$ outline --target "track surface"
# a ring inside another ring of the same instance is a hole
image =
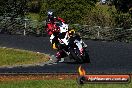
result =
[[[87,40],[85,41],[88,46],[89,53],[91,61],[91,63],[90,64],[76,64],[72,62],[71,63],[67,60],[61,63],[48,65],[40,66],[21,67],[9,68],[0,68],[0,73],[76,73],[80,65],[85,69],[87,73],[131,73],[132,71],[132,44],[130,43],[113,42],[109,42],[95,41]],[[6,47],[23,49],[28,50],[50,54],[54,54],[56,52],[51,49],[49,39],[48,37],[30,37],[26,36],[6,35],[0,34],[0,47]]]

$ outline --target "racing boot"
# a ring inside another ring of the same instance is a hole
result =
[[[56,61],[57,63],[62,60],[60,59],[63,58],[67,56],[63,50],[59,50],[56,54],[56,58],[58,59]]]
[[[61,55],[60,52],[57,52],[55,56],[56,56],[56,60],[57,64],[61,59]]]

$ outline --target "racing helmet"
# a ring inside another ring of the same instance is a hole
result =
[[[50,10],[47,12],[48,18],[50,21],[53,20],[54,20],[54,15],[53,11]]]
[[[48,16],[52,16],[53,14],[53,12],[52,11],[48,11],[47,15],[48,13]]]
[[[51,10],[50,9],[47,13],[48,17],[54,17],[54,12]]]
[[[75,30],[74,29],[70,29],[69,32],[69,36],[73,36],[75,34]]]

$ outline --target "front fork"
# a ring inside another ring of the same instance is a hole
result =
[[[82,43],[83,43],[82,38],[80,41],[76,40],[74,42],[78,48],[80,52],[80,55],[83,55],[83,51],[84,51]]]

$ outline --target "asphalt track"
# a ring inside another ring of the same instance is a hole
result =
[[[0,68],[0,72],[1,74],[6,73],[77,73],[78,71],[78,67],[81,65],[85,69],[87,73],[102,73],[106,74],[113,73],[122,73],[127,74],[132,72],[132,44],[130,43],[114,42],[96,41],[89,40],[85,40],[85,41],[88,46],[89,55],[91,60],[91,62],[90,64],[77,64],[68,60],[64,60],[66,61],[60,63],[47,65],[41,66],[35,66],[23,67],[5,68]],[[47,37],[36,37],[16,35],[8,35],[0,34],[0,47],[6,47],[23,49],[28,50],[50,54],[52,55],[56,52],[52,50],[50,46],[49,38]]]

